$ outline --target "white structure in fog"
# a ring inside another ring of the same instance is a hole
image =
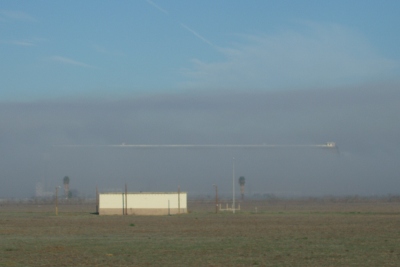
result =
[[[40,198],[45,198],[52,197],[54,194],[54,192],[46,192],[44,186],[42,182],[37,182],[35,190],[35,197]]]
[[[187,192],[165,192],[155,193],[151,192],[145,193],[126,193],[122,192],[120,193],[100,193],[98,198],[99,204],[98,211],[100,215],[166,215],[187,213]]]

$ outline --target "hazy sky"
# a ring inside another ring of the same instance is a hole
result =
[[[399,148],[400,82],[400,34],[399,1],[121,1],[14,1],[2,1],[0,8],[0,197],[33,196],[36,183],[40,181],[52,190],[67,174],[71,179],[71,187],[85,194],[93,194],[96,183],[101,190],[121,189],[126,181],[132,191],[157,191],[176,190],[178,184],[188,193],[212,194],[212,184],[219,184],[221,192],[230,192],[234,156],[237,176],[247,177],[246,189],[249,194],[260,193],[292,195],[361,194],[367,195],[399,194],[400,186]],[[323,149],[225,149],[136,150],[125,148],[62,148],[54,145],[71,144],[98,145],[117,144],[321,144],[330,141],[337,142],[340,152]]]

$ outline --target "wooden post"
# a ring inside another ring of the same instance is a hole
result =
[[[178,214],[180,214],[180,187],[178,184]]]
[[[122,215],[125,215],[125,194],[123,191],[121,195],[122,197]]]
[[[218,213],[218,186],[214,184],[215,190],[216,190],[215,203],[215,213]]]
[[[125,215],[128,215],[128,209],[127,194],[127,185],[125,182]]]
[[[98,187],[96,184],[96,213],[99,214],[99,196]]]
[[[56,187],[55,200],[55,213],[57,217],[58,214],[58,187]]]

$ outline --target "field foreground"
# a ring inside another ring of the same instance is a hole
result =
[[[310,204],[299,206],[271,205],[269,210],[260,208],[256,213],[248,202],[243,210],[234,214],[226,212],[217,214],[213,213],[213,206],[207,205],[210,209],[205,209],[192,203],[192,212],[184,215],[168,216],[100,216],[93,214],[93,206],[81,205],[61,205],[59,215],[55,216],[52,205],[0,205],[0,266],[400,266],[400,203],[333,204]]]

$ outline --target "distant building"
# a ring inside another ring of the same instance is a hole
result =
[[[151,192],[143,193],[126,193],[128,194],[123,193],[99,193],[99,199],[98,209],[99,215],[167,215],[187,213],[187,192],[163,192],[155,193]]]
[[[48,198],[53,196],[54,194],[54,192],[49,192],[45,191],[45,188],[42,182],[38,182],[36,185],[35,192],[35,197],[38,198]]]

